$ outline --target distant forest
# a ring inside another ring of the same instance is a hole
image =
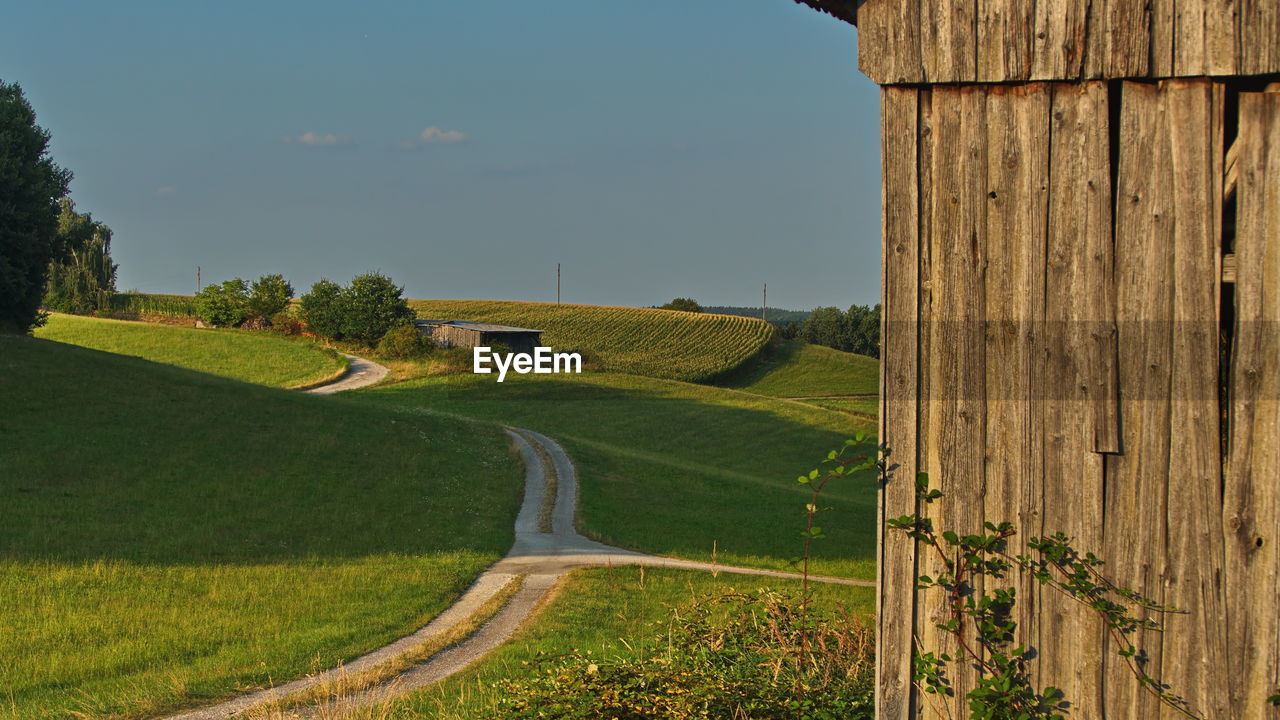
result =
[[[768,308],[766,319],[774,324],[782,324],[791,322],[802,323],[809,317],[811,311],[804,311]],[[761,318],[761,307],[713,306],[706,306],[702,309],[708,313],[732,315],[756,318]]]

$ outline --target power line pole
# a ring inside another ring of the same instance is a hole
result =
[[[201,289],[201,270],[200,266],[197,266],[196,291],[197,295]]]
[[[762,299],[762,320],[767,321],[767,282],[763,284]]]
[[[559,305],[561,301],[561,264],[557,262],[557,280],[556,287],[557,293],[556,298],[556,304]]]

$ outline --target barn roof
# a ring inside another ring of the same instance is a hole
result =
[[[415,326],[449,326],[477,332],[492,333],[542,333],[542,330],[523,328],[463,320],[415,320]]]
[[[798,3],[804,4],[819,11],[827,13],[843,21],[856,25],[856,8],[867,0],[794,0]]]

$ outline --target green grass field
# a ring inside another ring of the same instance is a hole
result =
[[[799,582],[720,573],[717,578],[710,573],[651,568],[644,570],[643,582],[638,568],[626,568],[581,570],[570,576],[558,596],[531,627],[470,669],[393,704],[388,717],[401,718],[433,718],[437,720],[470,720],[492,707],[498,697],[492,685],[501,678],[524,676],[535,670],[537,658],[560,655],[574,651],[590,652],[605,659],[632,656],[660,648],[671,608],[689,601],[693,595],[712,595],[731,591],[750,592],[763,587],[799,595]],[[817,585],[814,606],[820,609],[842,605],[852,612],[868,615],[874,612],[874,591],[868,588]]]
[[[499,385],[489,376],[464,375],[419,379],[355,393],[362,401],[489,420],[535,429],[559,440],[577,464],[581,483],[579,523],[583,531],[605,541],[661,554],[710,560],[714,548],[719,561],[787,570],[801,547],[799,536],[807,495],[795,480],[861,428],[871,428],[873,423],[800,403],[718,388],[642,377],[598,374],[509,377]],[[829,539],[816,544],[816,572],[865,578],[874,578],[875,489],[869,477],[831,486],[822,503],[833,508],[822,520]]]
[[[793,398],[838,395],[877,395],[879,391],[879,368],[877,359],[798,341],[778,339],[771,343],[764,351],[731,374],[717,381],[717,385],[774,397]]]
[[[269,333],[234,330],[198,329],[66,315],[52,315],[45,326],[35,332],[36,337],[144,359],[256,384],[289,388],[309,385],[339,374],[346,366],[345,358],[331,351],[306,343],[292,342]]]
[[[687,381],[704,381],[737,367],[760,350],[772,337],[772,326],[758,319],[733,316],[692,313],[640,308],[480,300],[411,300],[410,304],[420,318],[430,319],[482,321],[543,330],[543,343],[558,350],[577,350],[588,354],[608,371]]]
[[[371,649],[418,627],[450,603],[479,571],[506,552],[512,540],[512,521],[520,498],[522,473],[498,428],[429,415],[400,413],[344,398],[323,398],[259,387],[131,358],[23,336],[0,335],[0,495],[4,504],[0,538],[0,717],[25,720],[68,717],[74,711],[90,718],[137,718],[284,680]]]

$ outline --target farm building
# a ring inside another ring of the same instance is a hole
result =
[[[954,697],[927,695],[913,684],[913,651],[955,652],[951,639],[935,627],[948,619],[940,590],[915,590],[917,575],[939,575],[940,561],[917,542],[885,528],[884,519],[921,513],[938,528],[978,534],[984,521],[1012,521],[1023,538],[1061,531],[1103,559],[1106,576],[1182,613],[1161,616],[1167,631],[1140,639],[1148,654],[1144,669],[1206,718],[1278,718],[1280,711],[1266,702],[1280,684],[1280,1],[1259,0],[798,0],[858,26],[859,69],[881,86],[883,309],[881,437],[898,468],[881,496],[877,701],[879,718],[966,717],[976,671],[971,663],[951,664]],[[1062,688],[1075,718],[1165,718],[1179,715],[1139,687],[1107,628],[1072,600],[1024,580],[1014,581],[1019,639],[1031,645],[1037,685]],[[912,481],[922,471],[945,496],[935,504],[918,503]]]
[[[535,347],[541,345],[541,330],[521,328],[478,322],[455,320],[450,321],[432,320],[416,320],[415,325],[421,334],[431,337],[440,347],[462,347],[471,348],[483,346],[493,347],[496,343],[503,343],[514,352],[533,353]]]

